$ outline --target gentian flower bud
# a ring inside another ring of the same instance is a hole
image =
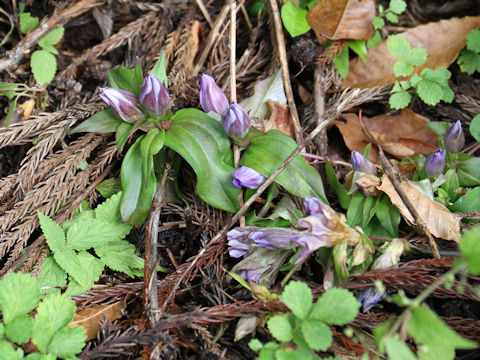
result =
[[[117,116],[127,122],[132,123],[144,114],[142,112],[137,106],[138,104],[138,99],[132,92],[125,90],[107,87],[103,88],[99,88],[99,94],[102,100],[113,109]]]
[[[214,79],[210,75],[204,74],[200,76],[199,84],[200,88],[200,101],[203,111],[207,113],[212,111],[222,115],[227,111],[229,107],[229,103],[227,98],[221,89],[216,83]]]
[[[249,237],[254,241],[255,245],[259,247],[263,247],[272,250],[279,250],[288,249],[292,244],[290,238],[293,234],[292,231],[285,229],[271,229],[265,228],[264,230],[256,231],[252,232]]]
[[[239,188],[244,187],[252,189],[258,188],[263,182],[265,178],[259,173],[253,169],[246,166],[241,166],[236,170],[232,173],[233,179],[233,184]]]
[[[242,317],[237,323],[234,340],[235,342],[241,339],[256,330],[257,324],[257,317],[255,316],[252,316],[248,317]]]
[[[377,303],[381,300],[383,296],[383,292],[378,291],[375,287],[372,287],[367,289],[363,290],[360,291],[357,299],[363,305],[362,309],[364,313],[365,312],[369,310]]]
[[[428,156],[425,161],[425,171],[428,176],[432,177],[436,177],[442,174],[444,170],[445,164],[445,160],[446,154],[444,150],[440,148],[433,153]]]
[[[444,142],[446,150],[450,152],[457,152],[461,151],[464,146],[465,139],[460,120],[458,120],[453,124],[452,124],[446,132],[444,136]]]
[[[244,109],[236,102],[232,102],[229,109],[222,116],[222,120],[224,129],[226,133],[230,136],[241,138],[246,136],[250,128],[250,119],[248,115]]]
[[[149,73],[145,78],[141,90],[139,99],[141,104],[153,115],[161,115],[169,108],[170,98],[168,92],[166,88],[156,77]]]
[[[367,159],[360,153],[355,151],[352,151],[351,155],[351,159],[353,170],[358,171],[369,174],[377,175],[377,169],[373,163],[372,163]]]

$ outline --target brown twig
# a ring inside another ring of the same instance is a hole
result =
[[[314,100],[315,104],[314,106],[315,112],[316,124],[319,125],[324,121],[325,105],[325,99],[324,76],[324,64],[317,64],[315,69],[314,76]],[[327,155],[328,141],[326,130],[325,128],[319,135],[316,140],[319,150],[320,156],[324,157]]]

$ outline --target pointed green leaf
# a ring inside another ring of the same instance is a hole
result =
[[[306,16],[308,12],[306,9],[298,8],[295,6],[293,2],[289,0],[282,6],[281,11],[281,18],[284,26],[288,33],[293,37],[301,35],[309,31],[311,27],[307,21]]]
[[[106,245],[94,248],[96,255],[99,256],[101,261],[112,270],[119,271],[124,273],[131,277],[134,277],[134,269],[141,269],[144,265],[144,260],[136,255],[135,254],[135,246],[124,240],[111,241]]]
[[[466,194],[459,198],[449,209],[455,212],[467,212],[477,210],[475,211],[480,211],[480,187],[474,187],[476,188],[469,189]]]
[[[111,109],[107,109],[99,112],[82,123],[70,131],[70,134],[78,133],[83,132],[106,133],[115,132],[124,121],[115,115],[114,111]]]
[[[344,47],[341,52],[341,53],[336,56],[333,60],[334,65],[342,79],[346,79],[349,69],[349,52],[348,47]]]
[[[48,52],[44,50],[37,50],[32,53],[30,65],[36,82],[40,84],[45,84],[51,82],[53,79],[57,70],[57,64],[55,56]]]
[[[48,256],[44,261],[38,278],[38,283],[40,287],[53,287],[57,286],[61,287],[66,285],[67,274],[56,262],[52,256]],[[60,292],[60,289],[49,289],[47,293],[56,292]],[[43,289],[42,292],[46,292]]]
[[[464,235],[463,235],[459,246],[461,251],[463,255],[463,260],[465,260],[469,271],[471,275],[476,275],[480,274],[480,226],[477,226],[467,231]]]
[[[95,218],[102,221],[113,223],[121,223],[120,208],[120,204],[122,193],[118,192],[110,197],[105,201],[96,207],[95,212]]]
[[[40,47],[44,48],[44,46],[48,45],[52,46],[57,44],[62,38],[64,34],[64,26],[60,26],[48,32],[44,37],[40,39],[38,43]]]
[[[416,360],[416,357],[407,345],[399,340],[392,336],[389,336],[383,340],[385,343],[386,351],[389,359],[394,360]]]
[[[57,332],[53,337],[49,345],[48,350],[49,353],[54,355],[57,357],[64,358],[72,356],[81,352],[85,344],[86,337],[86,332],[84,328],[80,326],[70,327],[64,328]]]
[[[65,236],[64,232],[60,226],[47,216],[46,216],[39,212],[37,212],[39,218],[40,226],[45,237],[46,241],[52,252],[56,252],[61,250],[65,245]]]
[[[143,77],[141,73],[141,66],[139,69],[138,64],[135,69],[131,69],[121,66],[117,67],[116,69],[110,70],[108,74],[108,78],[112,87],[129,91],[133,93],[137,96],[139,96],[142,84],[143,84]]]
[[[38,27],[39,23],[39,18],[34,16],[31,16],[30,12],[25,12],[20,14],[19,19],[20,25],[20,29],[23,34],[26,34],[27,32],[35,30]]]
[[[24,274],[20,272],[7,274],[0,281],[0,305],[4,322],[7,325],[13,321],[17,317],[26,315],[36,307],[40,298],[39,289],[36,279],[29,274]]]
[[[377,218],[388,233],[392,237],[397,237],[398,227],[401,219],[400,214],[398,210],[391,202],[387,196],[384,194],[380,196],[375,208],[375,214]]]
[[[126,226],[121,223],[116,223],[104,221],[97,219],[89,219],[91,220],[77,222],[73,223],[68,230],[67,235],[67,246],[71,246],[75,250],[86,250],[95,247],[104,245],[111,241],[123,239],[131,230],[131,226]]]
[[[161,54],[157,62],[154,67],[151,71],[150,73],[154,76],[168,88],[168,77],[166,73],[165,58],[165,51],[166,50],[162,49]]]

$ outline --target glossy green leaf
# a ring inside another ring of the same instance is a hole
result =
[[[348,47],[344,47],[341,52],[341,53],[336,56],[333,60],[334,65],[338,72],[342,78],[342,79],[346,79],[349,69],[349,54]]]
[[[476,188],[469,189],[466,194],[459,198],[449,209],[452,211],[463,212],[467,212],[477,210],[475,211],[480,211],[480,187],[474,187]]]
[[[475,186],[480,184],[480,158],[474,157],[462,162],[458,165],[457,172],[459,183],[459,185],[463,187],[466,186]]]
[[[366,59],[367,49],[366,45],[365,40],[347,40],[347,44],[349,48],[353,50],[362,60],[362,61],[366,63]]]
[[[480,142],[480,114],[477,114],[476,116],[472,118],[471,122],[469,127],[470,133],[475,139],[478,142]]]
[[[140,64],[137,64],[137,66],[135,69],[131,69],[121,66],[115,69],[109,71],[108,76],[109,81],[112,87],[120,89],[127,90],[139,96],[142,84],[143,84],[143,76],[141,70]]]
[[[156,178],[154,172],[151,173],[148,184],[144,184],[142,180],[142,172],[143,160],[140,151],[140,145],[145,136],[143,134],[128,150],[122,163],[121,171],[122,193],[122,197],[120,211],[123,222],[129,223],[138,227],[142,225],[148,215],[151,205],[156,187]]]
[[[250,145],[244,153],[240,161],[240,165],[244,165],[254,169],[266,177],[270,176],[296,148],[296,144],[294,140],[281,132],[273,130],[263,135],[252,139]],[[315,168],[305,163],[301,156],[297,155],[293,160],[277,177],[275,181],[293,194],[300,197],[317,197],[326,203],[327,201],[324,193],[322,180],[319,174]]]
[[[293,2],[289,0],[282,6],[281,11],[281,16],[283,24],[288,33],[293,37],[301,35],[309,31],[311,27],[307,21],[306,16],[308,12],[307,9],[297,8]]]
[[[367,199],[362,193],[355,193],[350,202],[347,211],[347,216],[346,214],[348,225],[352,227],[362,224],[363,215],[363,211],[364,205]]]
[[[351,199],[347,191],[340,183],[331,164],[327,160],[325,163],[325,167],[327,179],[330,186],[335,192],[340,205],[343,209],[347,209],[349,205]]]
[[[377,218],[388,233],[392,237],[396,237],[398,232],[398,227],[401,219],[400,214],[398,210],[391,202],[386,194],[382,194],[379,199],[375,208],[375,214]]]
[[[143,183],[148,184],[148,180],[153,172],[153,156],[157,154],[161,149],[163,147],[165,135],[165,131],[157,128],[154,128],[149,130],[142,141],[140,145],[140,152],[143,160],[142,169]]]
[[[34,76],[36,82],[40,84],[45,84],[51,82],[53,79],[57,70],[57,63],[56,59],[54,55],[44,50],[37,50],[32,53],[30,63],[31,69]]]
[[[157,62],[153,68],[150,73],[154,76],[168,88],[168,77],[166,72],[165,59],[165,51],[166,50],[162,49],[161,54]]]
[[[230,147],[230,142],[220,123],[198,109],[182,109],[173,116],[169,129],[165,135],[165,145],[171,148],[183,157],[193,168],[197,176],[196,192],[207,203],[217,208],[231,212],[239,210],[238,199],[240,190],[233,185],[231,173],[234,171],[232,151]]]
[[[129,123],[125,122],[122,121],[118,127],[116,133],[116,135],[117,149],[120,150],[125,142],[128,138],[134,131],[134,124]]]
[[[471,275],[476,275],[480,274],[480,226],[476,226],[465,233],[462,237],[459,247],[464,257],[463,258],[466,262],[469,271]]]
[[[78,133],[83,132],[108,133],[115,132],[122,123],[126,123],[118,117],[117,117],[112,109],[107,109],[97,113],[70,131],[70,134]]]

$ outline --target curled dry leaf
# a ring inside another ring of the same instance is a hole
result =
[[[293,138],[294,138],[295,134],[292,121],[291,116],[288,105],[280,103],[276,101],[267,100],[268,113],[271,114],[267,120],[262,120],[258,118],[251,118],[253,126],[260,130],[264,132],[271,130],[276,130],[280,131]]]
[[[30,99],[18,106],[18,109],[22,111],[22,118],[23,120],[27,120],[31,115],[35,105],[35,99]]]
[[[384,151],[400,159],[408,156],[412,156],[418,154],[426,154],[435,151],[438,146],[438,136],[424,125],[430,120],[418,114],[409,109],[403,109],[400,115],[393,116],[384,114],[371,118],[362,117],[361,122],[358,115],[350,113],[341,115],[347,122],[343,123],[338,122],[335,124],[339,129],[349,150],[361,152],[368,143],[372,143],[376,145],[381,145]],[[368,159],[376,164],[378,157],[378,151],[376,147],[373,147]]]
[[[428,197],[407,181],[402,181],[401,185],[411,203],[418,213],[420,217],[424,222],[428,230],[433,236],[447,240],[452,240],[458,243],[460,240],[460,218],[456,214],[452,213],[446,208]],[[404,204],[387,176],[383,176],[381,185],[377,188],[387,194],[391,201],[399,210],[405,220],[411,224],[414,224],[414,219]]]
[[[408,40],[412,47],[421,47],[426,49],[428,55],[426,63],[422,66],[414,67],[417,74],[427,67],[433,69],[440,67],[447,67],[454,62],[460,52],[466,44],[465,37],[471,30],[480,27],[480,17],[465,17],[460,19],[456,18],[441,21],[418,26],[410,29],[400,34]],[[369,49],[365,62],[358,58],[353,59],[350,63],[348,76],[343,82],[344,87],[357,88],[367,88],[389,84],[393,84],[396,79],[393,70],[393,64],[399,60],[389,51],[385,40],[379,44]]]
[[[95,338],[101,329],[101,322],[104,318],[109,321],[112,321],[121,318],[126,307],[126,302],[127,296],[124,300],[113,303],[113,304],[93,306],[77,312],[73,320],[68,326],[76,326],[74,325],[82,326],[86,331],[87,341]]]
[[[307,20],[314,31],[320,43],[325,43],[328,39],[333,40],[344,39],[365,40],[371,38],[374,34],[374,30],[372,22],[376,12],[374,0],[318,0],[307,14]]]

